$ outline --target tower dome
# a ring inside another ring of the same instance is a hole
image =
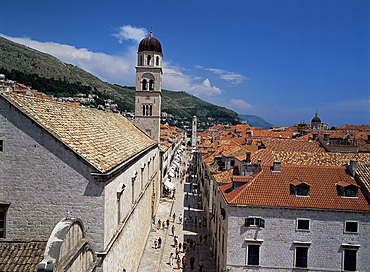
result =
[[[146,38],[141,41],[139,45],[138,52],[149,51],[153,51],[162,54],[162,48],[160,43],[157,39],[153,37],[152,32],[151,30],[150,33],[149,37]]]
[[[316,116],[312,119],[311,123],[321,123],[321,120],[318,116],[317,111],[315,115]]]

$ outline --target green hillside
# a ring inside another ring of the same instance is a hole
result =
[[[110,84],[102,81],[98,78],[74,65],[67,64],[52,56],[0,37],[0,73],[3,73],[8,78],[24,84],[47,94],[57,96],[72,96],[78,93],[93,93],[98,94],[101,99],[113,99],[118,105],[120,111],[134,111],[134,102],[135,88]],[[169,118],[161,121],[180,126],[185,125],[192,120],[193,115],[198,117],[201,129],[216,124],[233,124],[240,123],[241,120],[236,112],[206,102],[185,92],[176,92],[163,90],[162,95],[162,111],[173,115],[173,118]]]

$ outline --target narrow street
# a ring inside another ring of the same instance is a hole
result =
[[[170,258],[171,252],[176,257],[176,248],[180,251],[179,255],[180,261],[185,256],[187,262],[184,268],[181,262],[181,271],[203,271],[212,272],[216,270],[214,261],[210,251],[209,240],[206,234],[206,229],[203,217],[203,210],[198,209],[197,199],[195,186],[196,182],[195,178],[192,178],[191,174],[187,173],[183,179],[182,183],[180,182],[181,178],[171,178],[176,187],[175,199],[161,198],[155,220],[148,238],[145,250],[142,257],[138,271],[142,272],[165,271],[169,271],[178,270],[177,259],[173,258],[173,266],[170,265]],[[182,159],[180,168],[180,172],[188,170],[192,163],[192,152],[187,150],[182,155]],[[155,248],[155,240],[161,238],[161,248]],[[161,225],[158,229],[158,220],[165,221],[165,228]],[[178,236],[178,242],[175,248],[174,236]],[[191,265],[192,258],[195,262],[192,270]],[[186,242],[187,248],[183,252],[183,246]],[[170,221],[168,228],[166,222],[168,218]],[[174,226],[174,235],[171,233]],[[181,252],[179,247],[181,242]],[[180,215],[182,219],[180,224]],[[173,216],[175,213],[175,221]]]

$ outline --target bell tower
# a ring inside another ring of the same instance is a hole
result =
[[[138,62],[136,68],[136,79],[135,102],[135,125],[141,130],[154,140],[158,142],[160,141],[160,129],[161,107],[161,87],[162,65],[162,50],[160,42],[154,38],[150,30],[150,35],[140,42],[138,50]]]

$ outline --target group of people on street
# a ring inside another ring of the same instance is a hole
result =
[[[177,222],[182,230],[183,225],[187,226],[189,223],[197,227],[201,227],[206,225],[206,221],[205,217],[201,218],[195,215],[194,218],[189,212],[188,216],[185,211],[184,217],[181,212],[177,217],[175,212],[170,216],[171,220],[168,218],[162,221],[159,218],[157,222],[154,215],[153,217],[153,225],[157,227],[158,230],[170,230],[173,238],[173,247],[175,251],[170,253],[168,265],[172,267],[173,266],[178,269],[184,269],[189,265],[191,270],[194,270],[196,261],[196,247],[198,242],[202,244],[203,236],[201,235],[195,239],[188,237],[182,241],[180,241],[179,236],[175,234],[177,226],[175,226]],[[190,163],[185,162],[192,157],[191,150],[188,150],[182,161],[180,158],[180,165],[175,172],[175,178],[180,178],[180,184],[185,181],[190,183],[190,193],[192,193],[192,202],[195,208],[197,203],[199,208],[197,193],[197,188],[195,184],[193,184],[195,180],[195,171]],[[160,237],[154,240],[154,249],[161,248],[162,242],[162,238]],[[188,209],[190,213],[190,199],[188,191],[185,198],[188,205]],[[201,258],[198,263],[199,272],[203,272],[203,263]],[[168,193],[168,198],[176,199],[174,190]],[[181,171],[181,166],[187,168]],[[205,241],[207,239],[205,234],[204,239]]]

